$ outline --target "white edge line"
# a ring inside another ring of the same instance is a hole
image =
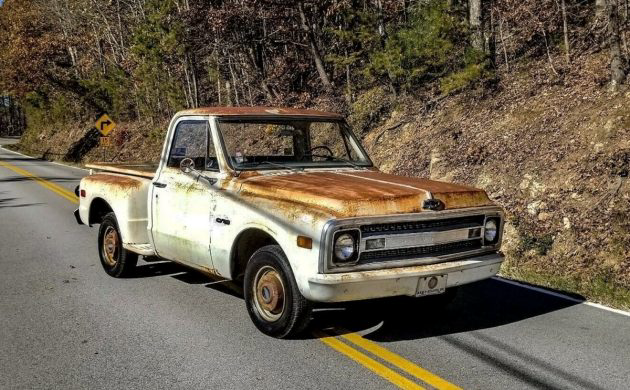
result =
[[[45,161],[52,164],[68,168],[70,168],[84,171],[89,172],[89,170],[84,168],[77,167],[56,162],[44,160]],[[27,158],[35,160],[39,160],[37,158],[27,155],[11,150],[4,148],[4,145],[0,145],[0,149],[1,149],[8,152],[20,155]]]
[[[532,290],[541,293],[564,299],[581,304],[584,304],[593,307],[611,312],[630,317],[630,312],[618,309],[613,308],[600,304],[574,298],[567,295],[548,290],[544,288],[532,286],[496,276],[491,278],[505,283]]]

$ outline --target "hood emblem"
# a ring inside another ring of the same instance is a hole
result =
[[[440,211],[444,209],[445,205],[441,200],[437,199],[425,199],[423,203],[423,209],[435,211]]]

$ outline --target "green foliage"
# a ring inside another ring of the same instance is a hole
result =
[[[485,64],[471,64],[458,71],[452,73],[444,77],[440,81],[440,88],[442,93],[446,95],[464,89],[476,81],[483,78],[488,73]]]
[[[101,107],[111,115],[120,119],[132,117],[134,109],[133,103],[133,99],[130,99],[130,93],[133,89],[133,83],[129,76],[121,69],[115,66],[110,66],[105,74],[96,71],[91,77],[83,79],[80,83],[87,91],[86,97],[94,101]]]
[[[388,110],[391,99],[391,96],[381,87],[374,87],[359,95],[356,101],[351,105],[351,113],[348,120],[355,130],[361,134],[363,133],[372,125]]]
[[[552,234],[545,234],[541,236],[523,235],[521,239],[520,244],[517,250],[518,256],[522,255],[531,250],[533,250],[539,255],[543,256],[547,254],[552,248],[554,240]]]
[[[412,10],[408,26],[401,28],[393,33],[386,42],[383,49],[373,52],[370,57],[370,64],[364,70],[364,75],[375,80],[384,77],[397,88],[409,89],[424,83],[444,78],[443,89],[449,92],[463,88],[476,79],[483,76],[485,68],[483,54],[476,52],[467,45],[467,28],[461,19],[449,9],[446,2],[441,0],[435,0],[420,4]]]
[[[47,129],[54,134],[58,129],[58,125],[72,120],[76,117],[75,108],[73,104],[72,98],[62,93],[54,93],[50,95],[40,91],[27,94],[24,100],[24,108],[26,116],[28,119],[28,128],[38,130]]]
[[[131,52],[136,63],[133,74],[137,89],[141,90],[143,99],[139,104],[138,110],[142,113],[152,117],[156,113],[166,113],[179,110],[185,106],[181,93],[181,86],[169,75],[169,65],[177,62],[178,58],[182,57],[185,51],[185,47],[183,43],[183,25],[180,18],[175,17],[177,11],[175,2],[171,0],[148,0],[146,4],[147,18],[134,29]]]
[[[340,25],[344,28],[328,28],[325,31],[333,42],[336,42],[337,50],[329,53],[325,58],[327,62],[332,64],[339,71],[344,71],[347,66],[351,68],[353,73],[361,76],[365,76],[362,72],[364,65],[372,54],[376,51],[382,48],[382,39],[377,30],[377,16],[373,9],[363,9],[347,8],[342,11],[338,17],[341,19]],[[356,79],[360,82],[366,78],[361,77]]]

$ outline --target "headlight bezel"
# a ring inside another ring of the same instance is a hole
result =
[[[343,265],[343,266],[355,264],[359,258],[359,254],[360,232],[358,229],[352,229],[348,230],[340,230],[336,232],[333,237],[332,244],[332,259],[334,264]],[[344,236],[346,235],[352,238],[353,242],[353,251],[351,256],[346,259],[339,258],[336,253],[337,242]]]

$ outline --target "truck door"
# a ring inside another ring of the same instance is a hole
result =
[[[194,173],[185,173],[180,170],[180,162],[185,158],[191,158],[195,165],[195,170],[202,172],[207,177],[215,179],[219,172],[215,149],[209,131],[209,123],[207,118],[201,119],[184,119],[176,123],[169,151],[165,149],[167,158],[153,184],[151,200],[152,208],[152,235],[156,251],[160,257],[213,270],[210,248],[210,237],[211,223],[215,201],[215,192],[208,181]]]

